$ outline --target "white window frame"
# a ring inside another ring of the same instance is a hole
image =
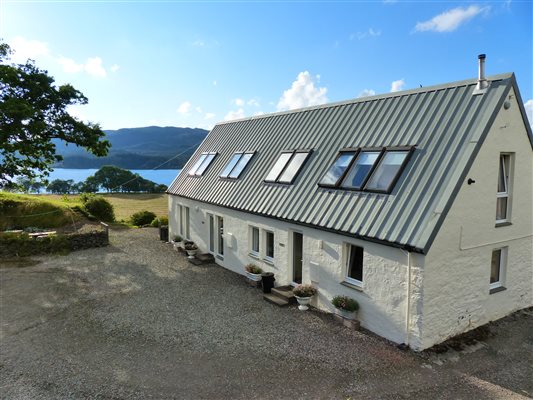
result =
[[[344,281],[352,285],[362,288],[364,280],[364,248],[361,246],[349,243],[345,243],[344,248],[345,253],[344,274]],[[358,280],[349,276],[350,261],[351,253],[351,248],[352,246],[361,248],[363,252],[362,267],[362,281]]]
[[[249,225],[249,254],[255,257],[260,257],[261,245],[261,240],[260,229],[256,226]],[[255,249],[254,248],[254,231],[257,231],[257,250]]]
[[[506,274],[508,255],[508,247],[503,247],[501,248],[497,248],[492,250],[490,268],[489,272],[491,272],[492,266],[492,256],[496,251],[500,251],[499,264],[499,280],[490,284],[490,273],[489,276],[489,288],[491,291],[495,289],[502,288],[504,287]]]
[[[184,238],[185,237],[184,230],[183,208],[183,206],[182,205],[178,205],[179,224],[179,233],[182,238]]]
[[[276,254],[275,245],[275,235],[273,231],[269,230],[263,229],[263,236],[264,246],[263,244],[264,250],[264,260],[270,263],[274,263],[274,259]],[[272,234],[272,247],[273,255],[272,257],[267,255],[268,243],[268,234]]]
[[[179,211],[179,233],[181,237],[185,239],[190,240],[190,211],[189,207],[183,205],[179,205],[178,207]]]
[[[497,202],[496,207],[496,224],[500,224],[510,222],[510,215],[511,207],[510,209],[511,197],[510,192],[511,186],[512,158],[512,154],[508,153],[501,153],[499,158],[498,171],[498,186],[499,184],[501,171],[503,170],[504,175],[503,180],[505,188],[505,191],[496,193]],[[502,198],[506,198],[506,202],[505,219],[498,219],[498,200]]]

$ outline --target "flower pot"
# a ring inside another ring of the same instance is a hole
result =
[[[303,297],[295,296],[298,302],[299,306],[298,305],[299,310],[304,311],[308,310],[308,305],[310,302],[312,298],[313,297]]]
[[[257,274],[251,273],[246,271],[246,276],[247,274],[248,279],[252,280],[250,281],[258,282],[262,280],[262,278],[261,274]]]
[[[198,250],[186,250],[187,254],[188,254],[188,258],[192,259],[196,255]]]
[[[352,320],[356,319],[357,313],[356,311],[348,311],[344,309],[342,309],[336,308],[336,310],[337,314],[347,320]]]

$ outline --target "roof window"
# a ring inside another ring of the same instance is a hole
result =
[[[320,186],[343,189],[385,193],[390,193],[403,170],[414,147],[406,147],[388,148],[356,149],[349,149],[341,150],[337,156],[333,164],[323,177],[319,184]]]
[[[282,152],[270,172],[265,179],[266,182],[289,184],[292,184],[308,158],[311,152],[310,150],[294,150],[292,151],[286,151]]]
[[[201,154],[197,161],[193,166],[188,172],[189,176],[202,176],[216,156],[218,154],[214,152],[210,152],[208,153],[206,152]]]
[[[254,154],[254,152],[237,152],[233,154],[231,159],[224,169],[220,176],[221,178],[237,179],[244,170]]]

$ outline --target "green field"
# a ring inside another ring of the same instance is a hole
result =
[[[139,193],[128,194],[122,193],[114,193],[112,194],[104,194],[102,195],[114,205],[115,216],[117,221],[124,220],[128,220],[130,216],[136,212],[143,210],[151,211],[160,216],[167,216],[168,212],[168,201],[166,193],[149,194]],[[50,195],[32,195],[37,197],[58,202],[69,205],[80,204],[78,195]],[[64,200],[65,198],[69,200],[66,203]]]

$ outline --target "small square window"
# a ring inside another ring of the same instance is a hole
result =
[[[265,258],[270,259],[268,260],[273,260],[274,256],[274,233],[269,231],[265,231]]]
[[[250,252],[254,255],[259,255],[260,249],[260,247],[259,228],[255,227],[251,227],[251,231],[250,235],[251,237],[251,241]]]
[[[348,252],[346,274],[346,281],[359,286],[362,285],[363,279],[363,257],[364,249],[361,247],[353,245],[348,245]]]

